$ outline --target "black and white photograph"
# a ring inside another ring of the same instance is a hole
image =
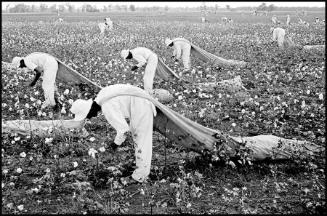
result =
[[[69,2],[1,1],[2,9],[1,130],[2,135],[1,156],[2,214],[79,214],[155,214],[307,214],[322,215],[326,213],[326,146],[325,31],[325,1],[259,2],[175,1],[120,2],[116,1],[86,2]]]

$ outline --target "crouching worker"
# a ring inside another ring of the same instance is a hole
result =
[[[13,57],[12,63],[14,67],[21,68],[27,68],[36,72],[34,80],[28,85],[33,87],[43,73],[43,77],[42,88],[44,92],[45,100],[42,105],[42,109],[48,107],[49,105],[53,107],[54,110],[58,111],[60,107],[59,102],[55,100],[54,94],[57,89],[55,82],[58,69],[58,63],[56,59],[52,56],[46,53],[37,52],[29,54],[25,57]]]
[[[132,72],[133,71],[138,69],[146,64],[146,65],[143,78],[144,84],[144,89],[150,94],[152,94],[153,86],[153,82],[156,70],[158,63],[158,56],[153,52],[149,49],[144,47],[137,47],[137,48],[130,50],[122,50],[121,53],[121,57],[124,59],[134,59],[139,63],[131,68]]]
[[[100,91],[95,99],[84,100],[80,99],[77,100],[72,104],[71,111],[75,116],[75,120],[79,121],[85,119],[89,119],[96,116],[99,111],[101,110],[107,120],[112,127],[114,127],[117,133],[114,142],[118,146],[122,144],[126,138],[125,132],[132,131],[133,139],[136,144],[135,149],[136,167],[128,183],[144,182],[150,173],[152,154],[152,142],[153,122],[153,118],[156,114],[155,106],[149,101],[140,97],[130,96],[111,96],[123,91],[132,87],[133,91],[145,93],[144,90],[134,86],[123,84],[116,84],[104,88]],[[126,121],[125,118],[129,118],[129,125]]]

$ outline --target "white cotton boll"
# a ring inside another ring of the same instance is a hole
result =
[[[26,103],[25,106],[27,109],[30,108],[29,104]]]
[[[99,150],[101,152],[105,152],[105,148],[104,147],[100,147]]]
[[[323,100],[323,94],[321,92],[319,95],[319,99],[322,100]]]
[[[61,112],[61,114],[66,114],[66,111],[64,107],[62,107]]]
[[[77,162],[73,162],[73,166],[75,169],[78,165],[78,163]]]
[[[21,168],[17,168],[16,171],[17,173],[21,173],[22,171],[22,169]]]
[[[52,142],[53,140],[53,138],[45,138],[45,143],[47,144]]]
[[[96,140],[94,137],[91,137],[89,140],[92,142]]]
[[[236,123],[232,123],[232,126],[235,127],[236,127]]]
[[[24,209],[24,205],[18,205],[17,208],[20,212],[21,211]]]
[[[20,153],[20,157],[25,158],[26,157],[26,153],[25,152],[21,152],[23,153]]]

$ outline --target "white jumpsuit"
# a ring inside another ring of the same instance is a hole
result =
[[[124,132],[131,131],[134,141],[136,144],[135,150],[136,164],[136,168],[132,174],[132,178],[137,181],[142,182],[146,179],[150,172],[152,156],[152,142],[153,122],[153,118],[156,114],[155,106],[149,101],[142,98],[131,96],[118,96],[108,100],[110,96],[125,89],[132,88],[134,92],[140,91],[138,92],[146,93],[141,89],[132,85],[120,84],[116,84],[104,88],[100,91],[95,99],[95,102],[100,105],[103,113],[110,125],[114,127],[117,133],[114,141],[116,145],[121,145],[126,138]],[[125,119],[127,117],[130,121],[129,126]]]
[[[271,19],[273,24],[277,24],[277,17],[275,16],[274,15]]]
[[[273,31],[273,36],[272,40],[275,41],[277,41],[279,47],[282,48],[283,48],[284,41],[285,35],[286,34],[284,29],[277,27],[279,28],[275,28]]]
[[[113,22],[110,18],[106,18],[105,20],[105,24],[106,24],[108,29],[111,30],[113,29]]]
[[[56,103],[54,98],[54,94],[57,89],[55,82],[58,69],[58,63],[56,59],[52,56],[48,54],[44,53],[35,52],[30,54],[25,57],[24,56],[24,60],[26,67],[34,71],[35,68],[39,66],[40,67],[44,70],[43,77],[42,87],[44,92],[45,100],[44,104],[43,102],[43,107],[46,107],[50,105],[55,107]]]
[[[145,68],[144,77],[143,75],[144,86],[144,90],[151,94],[152,92],[153,86],[153,82],[158,62],[158,56],[153,52],[149,49],[144,47],[137,47],[137,48],[130,50],[134,59],[138,62],[137,67],[141,67],[145,64],[147,64]]]
[[[290,16],[291,15],[287,15],[287,17],[286,24],[289,25],[290,25],[290,19],[291,21]]]
[[[190,43],[186,40],[182,38],[176,38],[172,40],[173,42],[173,49],[174,47],[173,56],[174,56],[178,59],[182,58],[183,63],[184,67],[184,70],[190,70],[190,57],[191,47]]]

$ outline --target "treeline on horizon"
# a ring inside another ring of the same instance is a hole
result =
[[[150,7],[137,7],[133,4],[127,5],[105,5],[100,8],[95,7],[90,4],[85,4],[79,7],[73,5],[68,3],[64,4],[54,4],[50,6],[45,4],[35,5],[27,5],[23,3],[20,3],[13,6],[9,3],[2,8],[2,13],[16,13],[35,12],[33,13],[41,12],[62,13],[67,12],[71,13],[76,12],[101,12],[120,11],[125,12],[132,11],[130,12],[138,11],[147,12],[156,11],[184,11],[215,12],[224,10],[227,11],[236,11],[240,10],[245,11],[255,11],[253,10],[262,11],[293,11],[304,11],[302,10],[311,11],[317,11],[324,10],[324,7],[278,7],[272,4],[268,5],[263,3],[257,7],[240,7],[232,8],[228,5],[224,5],[224,6],[216,4],[217,5],[209,7],[204,5],[197,7],[183,7],[171,8],[167,6],[160,7],[156,6]]]

